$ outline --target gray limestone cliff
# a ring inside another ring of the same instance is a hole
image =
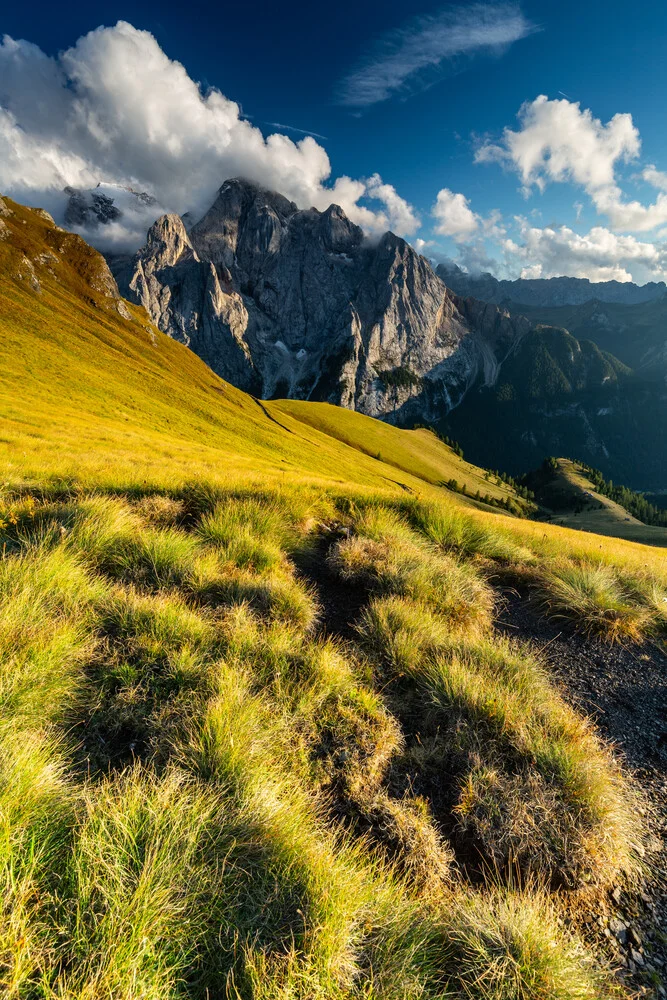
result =
[[[530,329],[530,323],[492,306],[456,297],[415,249],[391,233],[370,242],[336,204],[324,211],[300,210],[285,197],[236,178],[223,184],[211,209],[188,232],[178,215],[163,216],[151,227],[145,246],[116,274],[122,293],[144,307],[161,330],[189,345],[223,378],[264,398],[279,396],[327,401],[397,422],[431,418],[456,405],[473,384],[493,384],[503,359]]]

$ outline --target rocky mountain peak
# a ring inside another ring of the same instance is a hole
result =
[[[140,253],[144,260],[150,259],[154,268],[173,266],[184,256],[198,260],[181,217],[176,214],[168,214],[160,217],[148,230],[146,245]]]
[[[280,195],[256,184],[237,177],[225,182],[221,187],[212,206],[191,230],[191,237],[202,258],[230,266],[235,256],[246,258],[257,253],[264,254],[279,250],[281,235],[290,217],[297,212],[297,205]]]
[[[389,231],[378,240],[369,240],[336,203],[324,210],[299,208],[281,195],[236,177],[222,184],[210,209],[188,232],[179,216],[164,216],[150,229],[146,246],[135,256],[121,286],[129,296],[142,303],[158,326],[189,345],[223,377],[264,397],[279,396],[325,400],[393,420],[429,419],[437,408],[453,406],[479,377],[491,378],[514,335],[522,336],[525,323],[516,324],[493,307],[478,318],[460,304],[427,262],[407,242]]]
[[[320,216],[319,224],[322,243],[325,249],[334,253],[349,253],[361,245],[363,241],[363,230],[349,220],[340,206],[332,203]]]

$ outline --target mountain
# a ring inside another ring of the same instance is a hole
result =
[[[660,387],[646,385],[621,362],[608,351],[575,338],[558,324],[545,330],[542,318],[455,294],[407,242],[390,233],[370,242],[335,204],[323,212],[301,209],[280,195],[237,178],[223,184],[211,209],[191,228],[177,215],[163,215],[149,230],[146,244],[131,258],[112,262],[122,293],[145,309],[158,328],[193,349],[218,375],[258,397],[324,401],[402,425],[433,424],[454,435],[479,463],[518,473],[535,466],[548,453],[572,455],[637,488],[664,489],[667,470],[656,436],[665,425],[665,406]]]
[[[556,306],[528,306],[506,302],[506,308],[514,315],[524,315],[534,324],[545,324],[567,328],[576,338],[590,340],[603,350],[613,354],[642,377],[648,379],[667,380],[667,294],[650,301],[634,304],[623,304],[606,302],[595,299],[580,305]]]
[[[372,242],[334,204],[325,211],[301,210],[282,196],[236,178],[222,185],[214,205],[189,232],[178,215],[162,216],[149,231],[146,245],[116,273],[123,294],[144,307],[157,326],[196,351],[220,376],[264,398],[283,397],[327,401],[396,422],[410,422],[451,408],[476,381],[491,382],[504,356],[531,327],[523,318],[511,319],[505,311],[461,299],[451,293],[423,257],[391,232]]]
[[[648,302],[665,295],[667,291],[666,282],[650,282],[642,286],[629,282],[610,281],[604,282],[592,282],[585,278],[563,277],[554,277],[547,279],[530,279],[500,280],[487,272],[475,275],[468,274],[451,261],[437,265],[436,272],[454,293],[466,297],[471,296],[486,302],[532,306],[547,306],[580,305],[594,299],[609,303],[634,304]]]
[[[457,407],[439,420],[440,428],[457,439],[474,462],[494,466],[516,475],[538,465],[545,455],[565,455],[604,471],[607,477],[635,488],[663,490],[667,484],[667,464],[664,442],[667,438],[667,389],[663,383],[637,377],[616,358],[589,341],[579,341],[566,330],[540,326],[520,342],[501,368],[496,383],[468,394]]]
[[[157,329],[140,310],[122,299],[104,258],[78,236],[58,228],[47,213],[0,199],[0,458],[3,480],[35,481],[47,474],[55,490],[68,490],[73,482],[103,484],[111,480],[135,486],[189,484],[194,490],[203,477],[275,480],[335,485],[344,480],[365,489],[390,489],[402,495],[421,490],[443,493],[438,484],[454,479],[471,494],[489,495],[494,503],[518,502],[511,487],[486,482],[483,471],[464,461],[427,430],[404,430],[350,411],[315,403],[261,403],[216,376],[193,352]]]

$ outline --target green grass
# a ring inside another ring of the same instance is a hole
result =
[[[637,584],[624,587],[618,573],[609,566],[590,562],[565,562],[551,568],[541,586],[544,604],[551,615],[570,618],[587,634],[599,637],[611,643],[628,643],[639,642],[664,624],[664,606],[661,598],[662,590],[654,580],[638,580]]]
[[[219,381],[192,353],[155,331],[137,309],[125,320],[99,286],[104,271],[92,250],[27,210],[13,206],[9,239],[0,242],[0,388],[2,485],[0,507],[0,992],[10,1000],[209,1000],[214,996],[276,1000],[418,1000],[463,996],[478,1000],[596,1000],[619,994],[608,971],[567,926],[567,914],[582,893],[591,903],[613,881],[635,878],[642,827],[625,777],[589,722],[564,703],[533,650],[501,639],[494,631],[494,577],[515,575],[541,587],[552,608],[586,629],[580,593],[601,607],[610,587],[653,636],[666,627],[667,555],[657,550],[594,536],[495,514],[436,485],[453,477],[472,491],[506,494],[426,431],[407,432],[323,405],[257,402]],[[325,634],[348,590],[360,607],[354,640]],[[58,253],[58,265],[37,262],[40,292],[17,277],[23,253],[34,259],[46,251]],[[316,564],[319,593],[297,567]],[[599,579],[572,588],[577,573]]]
[[[663,547],[667,546],[667,528],[644,524],[613,500],[597,491],[592,483],[573,461],[559,458],[557,472],[545,495],[544,502],[549,507],[549,492],[558,502],[550,519],[555,523],[604,536],[611,536],[635,542]]]

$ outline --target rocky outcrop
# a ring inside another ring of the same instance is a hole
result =
[[[503,357],[531,326],[494,307],[465,301],[452,294],[430,265],[403,240],[390,233],[371,243],[336,204],[324,211],[302,210],[280,195],[236,178],[223,184],[211,209],[188,232],[179,216],[163,216],[149,231],[147,243],[117,274],[122,293],[143,305],[155,323],[166,333],[188,344],[222,377],[263,397],[281,396],[328,401],[393,421],[430,419],[455,405],[475,382],[493,383]]]
[[[176,215],[166,215],[156,221],[149,231],[146,245],[132,259],[123,289],[127,297],[144,306],[150,317],[161,330],[190,347],[216,371],[224,371],[227,379],[243,389],[257,389],[257,379],[251,354],[244,338],[248,323],[248,314],[241,295],[233,289],[231,275],[223,264],[216,266],[210,261],[202,261],[194,249],[181,218]]]
[[[92,231],[123,219],[127,211],[134,212],[150,209],[157,204],[155,198],[144,192],[138,192],[128,188],[122,188],[112,185],[103,185],[99,183],[95,189],[78,189],[68,186],[64,188],[64,194],[68,196],[64,212],[64,221],[67,228]]]

